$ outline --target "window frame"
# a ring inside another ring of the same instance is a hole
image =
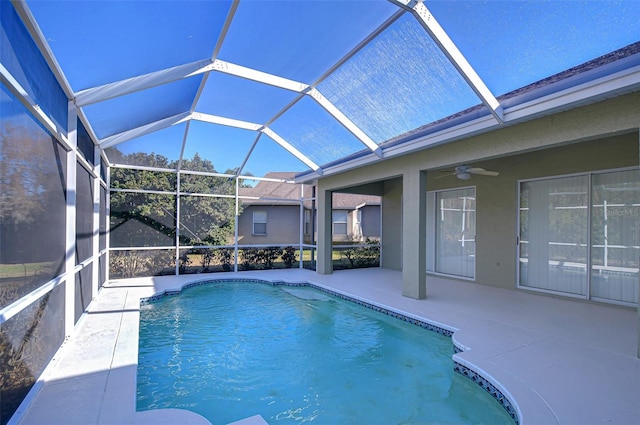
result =
[[[311,210],[305,208],[304,213],[304,235],[310,235],[311,233]]]
[[[339,209],[337,210],[332,210],[332,235],[339,236],[348,236],[348,222],[349,210]],[[344,220],[340,220],[336,219],[336,214],[344,212]],[[344,226],[344,232],[339,232],[341,233],[336,232],[336,225]]]
[[[260,209],[262,210],[254,210],[252,213],[252,236],[267,236],[267,231],[268,215],[266,210]],[[256,231],[256,230],[256,225],[264,225],[264,232]],[[261,219],[260,215],[264,215],[264,221],[257,221],[256,218]]]

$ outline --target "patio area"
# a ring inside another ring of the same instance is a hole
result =
[[[592,424],[600,423],[631,424],[640,421],[640,360],[636,358],[637,336],[637,314],[635,310],[562,299],[431,276],[427,276],[427,299],[415,300],[401,296],[402,272],[373,268],[339,271],[328,276],[302,269],[258,271],[223,274],[158,277],[116,280],[106,284],[76,328],[76,332],[65,342],[13,419],[17,424],[132,424],[155,423],[207,424],[206,420],[194,413],[178,410],[135,412],[138,339],[139,300],[165,290],[175,290],[190,282],[213,279],[246,278],[274,281],[307,282],[454,330],[454,343],[465,350],[453,356],[456,362],[474,370],[495,385],[517,405],[521,424]],[[246,412],[245,424],[264,424],[259,412]]]

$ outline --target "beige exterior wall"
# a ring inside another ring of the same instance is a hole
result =
[[[466,182],[453,177],[433,179],[443,174],[437,171],[429,172],[427,176],[427,190],[436,190],[472,186],[476,187],[476,282],[483,284],[508,288],[516,288],[516,240],[517,234],[518,180],[554,176],[591,171],[619,168],[638,165],[638,133],[632,133],[624,135],[616,136],[498,159],[479,162],[472,164],[486,169],[501,172],[498,177],[474,176]]]
[[[342,190],[375,182],[383,182],[383,229],[382,264],[384,268],[401,269],[411,275],[401,264],[408,264],[407,240],[403,242],[401,235],[412,236],[406,229],[419,229],[425,218],[416,216],[415,198],[402,197],[404,176],[413,176],[421,170],[430,170],[462,164],[469,164],[500,172],[500,177],[476,177],[461,183],[456,178],[432,180],[439,172],[427,172],[427,189],[476,185],[478,201],[476,282],[510,288],[515,288],[516,230],[517,180],[595,170],[639,165],[640,161],[638,153],[640,118],[640,92],[627,95],[515,125],[502,128],[495,131],[385,160],[374,164],[319,179],[318,186],[321,191]],[[411,206],[413,214],[402,209]],[[421,280],[416,278],[414,285],[419,286]],[[418,251],[417,240],[412,249]]]
[[[362,211],[361,224],[363,236],[364,238],[379,239],[380,237],[381,221],[381,207],[378,205],[368,205],[359,209]]]
[[[402,220],[398,219],[402,216],[402,179],[397,178],[385,181],[382,204],[382,236],[381,259],[381,267],[396,270],[402,270],[402,252],[401,248]]]
[[[267,244],[286,244],[297,245],[300,241],[300,206],[284,206],[252,205],[244,207],[243,211],[238,220],[238,233],[240,245]],[[267,235],[253,235],[253,212],[259,210],[267,212]]]

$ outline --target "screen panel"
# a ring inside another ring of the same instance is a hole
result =
[[[6,424],[9,420],[43,371],[64,340],[64,285],[60,285],[21,311],[10,319],[0,325],[0,382],[2,382],[2,397],[0,397],[0,423]]]
[[[175,249],[155,249],[153,250],[119,250],[110,252],[109,271],[110,279],[117,279],[166,275],[175,275],[175,257],[176,253]]]
[[[402,17],[320,84],[318,88],[326,97],[370,137],[378,143],[479,104],[480,100],[414,17],[407,14]]]
[[[0,3],[0,46],[0,61],[27,93],[45,113],[62,129],[67,129],[68,113],[68,100],[38,48],[29,34],[10,2],[4,1]]]
[[[195,111],[259,124],[264,124],[294,99],[298,93],[242,78],[218,72],[209,74],[206,85],[197,104]]]
[[[109,160],[110,164],[142,166],[156,166],[164,168],[176,168],[179,158],[186,125],[182,123],[124,142],[108,148],[105,151]]]
[[[152,247],[175,246],[175,203],[176,199],[175,195],[152,194],[146,193],[133,193],[111,192],[110,247]]]
[[[202,79],[200,75],[125,95],[101,102],[85,106],[83,110],[90,121],[97,137],[101,139],[129,130],[189,111],[199,86]]]
[[[288,1],[278,2],[269,1],[265,2],[241,2],[235,16],[219,55],[220,59],[308,84],[312,83],[352,49],[395,12],[399,9],[390,3],[382,1],[355,2],[335,1]]]
[[[500,95],[532,83],[638,41],[640,22],[637,18],[638,3],[634,1],[579,1],[486,1],[427,2],[427,6],[494,95]]]
[[[210,58],[232,2],[221,0],[212,2],[204,1],[176,2],[162,1],[121,1],[53,2],[29,1],[29,6],[74,90],[78,91],[187,63]]]
[[[15,98],[2,87],[0,98],[2,106],[2,123],[0,127],[0,182],[2,189],[0,196],[0,277],[0,308],[7,305],[64,272],[65,247],[66,209],[65,183],[66,179],[66,152],[58,142],[42,128]]]
[[[155,171],[120,168],[111,168],[111,189],[151,190],[158,191],[175,192],[176,188],[176,172]],[[149,164],[155,164],[155,166],[166,163],[166,159],[153,155],[147,155],[144,160]],[[111,203],[113,204],[114,200],[112,195]]]
[[[235,224],[235,198],[222,198],[207,196],[180,196],[180,245],[225,245],[233,243]]]
[[[298,102],[270,126],[277,134],[303,154],[319,165],[330,163],[353,153],[367,148],[334,118],[312,99],[305,97]]]
[[[94,265],[93,263],[86,266],[75,275],[75,279],[74,296],[75,300],[74,313],[74,321],[76,324],[92,300],[93,296],[92,285],[92,269]]]
[[[186,170],[225,173],[234,173],[237,168],[241,166],[258,134],[258,132],[215,124],[196,121],[191,121],[183,156],[182,169]]]
[[[76,262],[80,263],[93,255],[93,206],[93,178],[89,172],[78,162],[76,166]]]
[[[95,165],[95,146],[92,140],[89,135],[87,130],[80,120],[79,118],[77,121],[77,144],[78,148],[82,155],[91,165]]]

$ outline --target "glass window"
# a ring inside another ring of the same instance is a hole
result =
[[[310,235],[311,231],[311,210],[306,210],[305,208],[304,213],[304,234],[306,235]]]
[[[338,210],[332,212],[333,234],[336,235],[347,235],[348,223],[348,211],[344,210]]]
[[[591,297],[633,303],[637,303],[640,259],[640,178],[638,170],[593,174],[592,181],[591,244]]]
[[[267,235],[267,212],[263,210],[253,211],[253,235]]]
[[[0,128],[0,230],[0,297],[0,308],[5,306],[25,295],[63,272],[65,255],[66,199],[65,191],[66,171],[66,152],[58,142],[40,126],[25,109],[3,86],[0,92],[0,102],[2,109],[2,124]]]
[[[586,296],[587,275],[588,199],[588,175],[525,182],[521,183],[520,190],[519,272],[519,285],[536,288]]]
[[[464,188],[439,192],[435,193],[435,214],[431,216],[435,218],[435,272],[470,278],[475,278],[475,237],[476,205],[475,188]]]

